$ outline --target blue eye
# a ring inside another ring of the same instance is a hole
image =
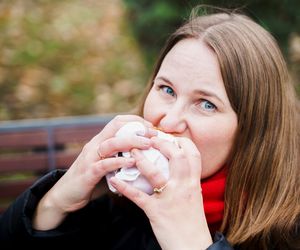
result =
[[[167,94],[173,96],[175,96],[175,93],[172,88],[171,88],[167,86],[163,85],[162,87],[161,85],[161,89]]]
[[[202,100],[200,104],[201,108],[205,110],[206,111],[212,112],[216,110],[216,106],[212,103],[206,100]]]

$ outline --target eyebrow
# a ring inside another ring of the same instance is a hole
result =
[[[195,90],[195,93],[200,94],[204,96],[212,97],[217,99],[218,100],[224,105],[225,105],[225,104],[219,96],[212,92],[208,90]],[[173,84],[170,80],[163,76],[162,76],[155,78],[153,82],[153,83],[157,80],[161,80],[171,85],[172,87],[173,85]]]

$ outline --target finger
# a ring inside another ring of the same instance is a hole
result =
[[[153,126],[152,124],[141,117],[136,115],[117,115],[103,128],[101,132],[96,135],[93,139],[98,142],[102,140],[105,140],[115,135],[116,132],[124,125],[129,122],[134,121],[138,121],[142,123],[146,128],[153,128]]]
[[[202,168],[201,155],[198,149],[194,143],[188,138],[181,137],[176,139],[179,146],[184,152],[189,162],[190,167],[192,176],[200,177]]]
[[[170,159],[176,156],[181,150],[178,145],[177,145],[173,142],[160,138],[156,136],[151,138],[152,143],[152,147],[157,149],[164,155],[169,159]]]
[[[98,149],[98,154],[104,157],[112,156],[118,153],[119,152],[128,152],[132,149],[135,148],[144,149],[148,149],[151,147],[152,143],[150,139],[142,136],[141,136],[134,135],[122,138],[118,137],[113,137],[106,140],[102,143],[101,144]]]
[[[92,165],[88,170],[87,177],[91,179],[89,180],[93,183],[96,183],[104,176],[108,173],[119,169],[122,167],[130,167],[135,165],[135,159],[133,158],[115,157],[113,158],[107,158],[96,162],[92,164]]]
[[[136,166],[144,177],[148,180],[152,187],[159,187],[164,186],[167,182],[167,180],[165,176],[162,171],[162,168],[154,164],[145,157],[142,152],[134,148],[131,152],[131,156],[135,159],[136,165]]]
[[[132,186],[121,180],[115,177],[111,177],[109,180],[110,182],[117,191],[132,201],[138,206],[142,209],[145,210],[146,205],[148,202],[149,198],[148,194],[145,193]]]
[[[190,174],[189,162],[188,161],[184,151],[179,146],[174,143],[157,137],[152,137],[154,138],[151,138],[152,143],[152,147],[156,148],[157,149],[164,155],[169,159],[170,177],[171,178],[175,178],[178,180],[183,180],[189,176]]]
[[[144,131],[138,131],[136,134],[140,136],[143,136],[149,138],[156,136],[157,136],[158,133],[156,129],[151,128],[147,127],[146,126]]]

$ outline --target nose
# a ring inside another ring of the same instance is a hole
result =
[[[175,105],[171,107],[169,107],[164,111],[161,119],[159,123],[160,128],[165,132],[167,133],[180,134],[184,133],[187,127],[186,115],[184,111],[184,108],[179,105]]]

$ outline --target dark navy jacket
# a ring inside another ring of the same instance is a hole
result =
[[[13,244],[34,245],[43,247],[53,245],[63,241],[68,242],[69,246],[81,243],[85,243],[86,246],[93,246],[99,249],[108,250],[157,250],[161,249],[155,237],[150,225],[149,221],[143,211],[127,200],[125,205],[117,202],[113,197],[108,194],[90,202],[86,207],[69,215],[60,226],[55,229],[46,231],[38,231],[33,229],[31,222],[34,211],[39,201],[44,195],[57,181],[66,172],[61,170],[56,170],[49,173],[40,179],[31,187],[18,197],[15,201],[0,218],[0,242],[1,249],[5,249],[5,245],[12,247]],[[216,233],[214,240],[214,244],[207,249],[211,250],[225,250],[233,249],[226,240],[222,234]]]

